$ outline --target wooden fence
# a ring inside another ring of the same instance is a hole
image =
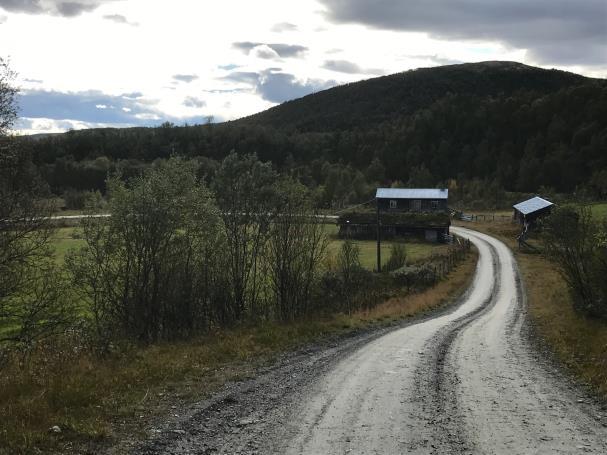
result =
[[[460,220],[470,222],[489,221],[493,222],[494,221],[512,221],[512,215],[507,215],[485,214],[466,214],[462,213],[459,217]]]
[[[454,235],[454,240],[448,251],[446,253],[438,254],[433,254],[430,258],[430,263],[434,271],[435,281],[440,280],[450,273],[454,268],[468,256],[471,248],[471,241]]]

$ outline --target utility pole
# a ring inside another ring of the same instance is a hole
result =
[[[377,272],[380,273],[381,271],[381,236],[380,213],[380,208],[379,199],[376,198],[377,216]]]

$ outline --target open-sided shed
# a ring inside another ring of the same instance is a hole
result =
[[[531,224],[535,223],[537,219],[550,213],[553,203],[545,199],[538,196],[532,198],[514,205],[513,207],[514,211],[513,216],[520,224]]]

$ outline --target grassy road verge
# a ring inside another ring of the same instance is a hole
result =
[[[592,388],[603,399],[607,399],[607,322],[588,318],[575,312],[565,283],[559,274],[557,266],[543,257],[540,253],[519,252],[517,248],[516,237],[520,231],[520,226],[509,222],[457,223],[461,226],[487,233],[496,237],[503,241],[513,250],[519,265],[526,287],[531,320],[541,340],[578,379]],[[531,240],[531,243],[541,247],[538,243]]]
[[[77,349],[72,339],[63,346],[47,347],[24,368],[11,367],[0,371],[0,453],[14,454],[40,452],[81,453],[87,450],[96,454],[102,447],[109,447],[127,435],[143,435],[153,421],[161,416],[176,412],[183,406],[209,396],[226,382],[255,374],[256,368],[274,360],[278,354],[330,337],[343,336],[357,330],[368,330],[431,311],[452,302],[468,286],[476,265],[476,251],[436,285],[420,293],[394,297],[370,310],[347,315],[342,314],[287,324],[274,323],[217,332],[187,343],[167,343],[145,348],[131,347],[102,360]],[[48,431],[55,425],[61,428],[60,432]]]

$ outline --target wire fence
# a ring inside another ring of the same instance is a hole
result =
[[[389,273],[395,283],[408,291],[415,290],[422,290],[434,285],[445,277],[463,261],[468,255],[471,248],[471,244],[469,240],[456,237],[454,242],[447,251],[441,254],[434,254],[424,261],[420,263],[406,265]]]
[[[477,222],[481,221],[485,222],[489,222],[502,221],[500,222],[508,221],[512,221],[512,215],[480,214],[468,214],[462,213],[455,217],[462,221],[473,222]]]
[[[430,263],[433,271],[435,282],[440,280],[447,276],[460,263],[467,258],[471,248],[471,244],[470,240],[454,236],[454,241],[446,253],[439,253],[431,255],[429,263]]]

